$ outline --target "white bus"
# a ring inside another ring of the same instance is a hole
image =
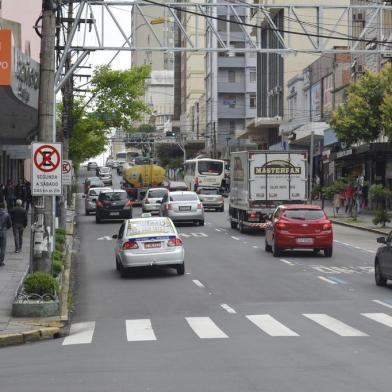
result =
[[[225,162],[222,160],[204,158],[195,159],[187,160],[184,166],[184,181],[187,185],[190,190],[196,190],[200,187],[209,187],[220,188],[225,174]]]

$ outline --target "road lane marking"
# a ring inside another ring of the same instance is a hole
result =
[[[293,336],[299,336],[298,334],[281,323],[268,314],[262,315],[247,315],[246,317],[254,324],[259,328],[269,335],[274,337]]]
[[[192,237],[188,234],[183,233],[179,233],[180,236],[185,238],[189,238]]]
[[[229,313],[232,314],[236,314],[236,312],[233,308],[226,304],[220,304],[221,307]]]
[[[190,233],[190,235],[192,235],[194,237],[208,237],[208,235],[204,233],[200,232],[198,233]]]
[[[294,264],[294,263],[289,261],[285,259],[280,259],[280,261],[291,266],[295,265]]]
[[[203,339],[228,338],[228,337],[214,322],[211,318],[207,317],[186,317],[186,321],[187,321],[189,325],[199,338]]]
[[[347,337],[353,337],[368,336],[368,335],[340,321],[332,317],[325,314],[303,314],[303,316],[309,319],[340,336]]]
[[[362,251],[368,252],[374,254],[377,252],[373,250],[364,249],[360,247],[343,242],[341,241],[335,240],[333,241],[339,244],[354,248]]]
[[[109,236],[103,236],[105,237],[101,237],[97,238],[98,241],[103,240],[109,240],[109,241],[113,240],[113,238]]]
[[[331,284],[335,284],[336,286],[337,282],[334,281],[329,279],[322,276],[318,276],[318,278],[322,280]]]
[[[371,300],[374,302],[381,305],[392,309],[392,305],[389,304],[383,301],[379,300]]]
[[[214,229],[218,232],[221,232],[221,230],[216,228]]]
[[[372,320],[392,328],[392,317],[384,313],[361,313],[361,315]]]
[[[347,282],[339,278],[335,277],[330,277],[328,278],[338,283],[343,284],[347,284]]]
[[[195,285],[201,288],[205,288],[205,286],[198,280],[192,280]]]
[[[95,328],[95,321],[89,322],[77,323],[71,324],[70,335],[65,338],[62,345],[70,345],[87,344],[91,344]]]
[[[127,341],[153,341],[157,339],[153,330],[150,319],[137,319],[133,320],[126,320],[126,327]]]
[[[235,240],[240,241],[240,238],[233,236],[230,237]]]
[[[256,246],[253,246],[254,249],[258,249],[260,247]]]

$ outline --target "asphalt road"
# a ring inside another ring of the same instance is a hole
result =
[[[174,270],[141,270],[122,279],[115,269],[112,235],[118,231],[119,223],[96,224],[93,216],[84,216],[81,194],[79,198],[78,235],[81,249],[75,265],[76,285],[71,333],[67,338],[2,349],[0,353],[0,392],[93,391],[221,392],[338,391],[388,391],[391,383],[392,352],[390,346],[392,334],[392,285],[383,289],[374,285],[373,266],[377,235],[335,225],[334,256],[330,259],[303,252],[289,252],[279,259],[264,251],[263,234],[242,234],[230,228],[226,213],[207,212],[205,227],[183,225],[178,228],[184,242],[186,253],[186,275],[178,276]],[[141,213],[135,208],[134,217]]]

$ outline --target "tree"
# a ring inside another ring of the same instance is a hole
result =
[[[348,88],[348,95],[347,100],[332,113],[329,123],[335,131],[339,140],[349,145],[360,142],[373,142],[384,128],[384,120],[382,116],[382,107],[388,86],[388,82],[391,78],[391,67],[389,66],[379,73],[366,72],[358,82],[351,84]],[[389,90],[392,88],[390,84]]]
[[[93,113],[86,112],[85,105],[83,100],[74,101],[73,116],[73,129],[69,144],[69,153],[70,159],[72,159],[75,167],[78,167],[82,162],[98,155],[105,151],[107,140],[108,128],[106,122],[96,118]]]
[[[349,145],[361,142],[372,142],[383,132],[392,140],[392,65],[386,64],[380,73],[374,73],[368,72],[357,82],[350,85],[348,89],[348,95],[347,100],[332,113],[329,123],[334,129],[339,140]]]
[[[108,65],[98,67],[95,69],[91,83],[92,84],[93,102],[97,116],[105,121],[109,127],[121,128],[128,131],[132,130],[132,123],[137,120],[140,120],[143,113],[148,113],[150,109],[141,98],[145,92],[145,79],[149,77],[151,70],[149,66],[136,67],[128,70],[113,70]]]

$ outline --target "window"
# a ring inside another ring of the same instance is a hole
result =
[[[229,70],[228,73],[228,82],[231,83],[235,83],[236,79],[236,75],[234,70]]]
[[[249,75],[249,79],[250,83],[255,83],[256,81],[257,75],[256,77],[256,72],[255,70],[253,71],[254,70],[250,71]]]
[[[99,198],[100,200],[111,201],[117,201],[126,200],[127,198],[127,193],[125,192],[110,192],[106,193],[100,193]]]
[[[229,122],[229,128],[230,134],[233,134],[235,131],[236,127],[235,125],[235,121],[231,120]]]
[[[170,194],[170,201],[197,201],[199,200],[196,194]]]
[[[249,99],[249,104],[250,108],[256,108],[256,94],[250,94]]]
[[[325,218],[325,213],[321,210],[305,210],[307,209],[296,210],[292,209],[294,210],[286,210],[283,214],[283,216],[290,219],[305,220],[316,220]]]
[[[212,161],[199,161],[198,164],[198,172],[201,174],[212,174],[219,175],[222,173],[223,169],[223,164],[222,162]]]
[[[149,198],[162,198],[167,192],[167,190],[165,189],[157,189],[153,190],[149,190],[148,195]]]
[[[125,221],[121,226],[118,234],[118,238],[121,239],[123,238],[125,226]]]

